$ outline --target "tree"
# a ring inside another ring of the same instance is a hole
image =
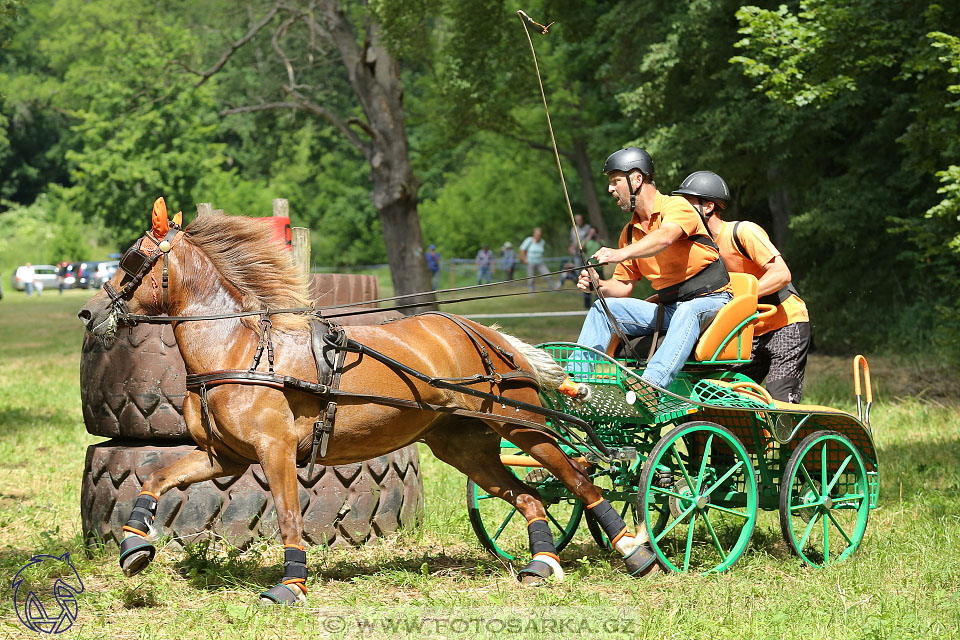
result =
[[[195,71],[200,77],[198,87],[221,71],[239,49],[264,40],[264,33],[270,33],[270,54],[260,61],[267,74],[279,74],[280,82],[274,99],[232,106],[221,111],[223,115],[282,109],[298,110],[320,119],[336,129],[368,163],[373,187],[370,195],[381,221],[395,292],[401,295],[431,290],[429,275],[423,255],[423,243],[417,209],[419,182],[412,169],[403,103],[404,87],[400,77],[399,63],[386,48],[380,26],[364,3],[342,3],[337,0],[308,0],[295,3],[278,2],[249,5],[251,11],[260,10],[255,20],[251,19],[245,33],[230,43],[217,62],[205,71]],[[345,102],[343,89],[348,89],[352,100]]]

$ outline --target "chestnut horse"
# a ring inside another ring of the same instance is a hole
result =
[[[399,398],[460,411],[460,415],[349,397],[339,397],[334,427],[326,452],[315,461],[325,465],[349,464],[379,456],[418,441],[426,443],[438,457],[473,479],[481,488],[515,506],[527,520],[534,559],[519,573],[523,583],[535,583],[550,577],[563,578],[540,497],[505,468],[499,460],[501,438],[506,438],[537,460],[586,505],[608,533],[633,575],[655,571],[652,550],[626,527],[581,466],[566,456],[549,433],[535,427],[546,424],[543,415],[430,384],[373,358],[349,352],[342,366],[341,391]],[[199,393],[188,391],[183,406],[184,420],[199,449],[147,478],[125,530],[119,563],[128,577],[144,569],[154,557],[153,524],[158,499],[170,488],[242,473],[252,463],[260,463],[273,495],[285,554],[283,582],[260,595],[267,602],[292,603],[305,600],[307,576],[296,468],[310,457],[315,423],[330,399],[306,392],[236,381],[205,390],[206,408]],[[153,226],[127,253],[117,273],[79,313],[88,330],[107,343],[127,313],[154,316],[202,316],[309,306],[306,280],[294,266],[289,253],[278,248],[266,224],[246,217],[202,215],[181,232],[178,215],[171,224],[161,197],[154,205]],[[556,389],[566,376],[546,353],[470,320],[426,314],[374,326],[345,327],[347,337],[433,378],[466,378],[486,370],[475,337],[492,346],[487,357],[501,373],[517,366],[530,375],[487,381],[483,389],[507,399],[539,406],[538,387]],[[188,374],[249,368],[263,336],[258,315],[173,323],[174,331]],[[271,314],[276,373],[312,382],[319,380],[310,344],[309,313]],[[475,333],[471,339],[460,323]]]

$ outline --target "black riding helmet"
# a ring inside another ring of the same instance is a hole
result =
[[[674,195],[685,195],[719,203],[724,207],[730,202],[731,192],[726,182],[716,173],[709,171],[696,171],[685,178],[680,187],[671,193]]]
[[[645,180],[651,179],[654,174],[654,165],[650,154],[644,149],[636,147],[628,147],[619,150],[610,155],[604,164],[602,172],[607,175],[615,171],[623,172],[628,174],[632,170],[639,170],[643,175]],[[634,210],[636,203],[636,193],[633,188],[632,183],[628,183],[628,188],[630,192],[630,198],[629,211]]]

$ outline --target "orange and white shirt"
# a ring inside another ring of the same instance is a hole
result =
[[[652,214],[647,223],[643,223],[636,212],[621,233],[618,246],[622,248],[639,240],[658,229],[667,221],[680,225],[684,235],[661,252],[651,257],[629,259],[617,265],[613,278],[622,281],[635,281],[645,277],[656,291],[683,282],[696,275],[721,256],[716,248],[690,239],[694,236],[710,236],[699,215],[683,197],[664,195],[658,191],[655,196]],[[730,291],[729,284],[717,289],[717,291]]]
[[[760,279],[764,273],[763,267],[776,257],[781,255],[763,228],[753,222],[742,221],[737,228],[737,234],[741,244],[747,253],[746,257],[739,249],[733,237],[734,221],[724,221],[721,229],[715,240],[720,250],[720,254],[729,272],[747,273]],[[777,306],[777,311],[774,315],[758,323],[754,333],[758,336],[797,322],[809,322],[808,310],[802,299],[793,294]]]

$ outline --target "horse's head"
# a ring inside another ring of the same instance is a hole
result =
[[[85,324],[88,331],[105,343],[112,343],[118,326],[126,315],[158,315],[166,311],[168,299],[168,281],[171,262],[170,258],[182,238],[181,225],[182,213],[175,214],[173,222],[168,220],[166,207],[163,198],[158,198],[154,204],[152,215],[152,227],[126,251],[119,263],[119,269],[103,286],[102,290],[80,309],[78,316]]]

